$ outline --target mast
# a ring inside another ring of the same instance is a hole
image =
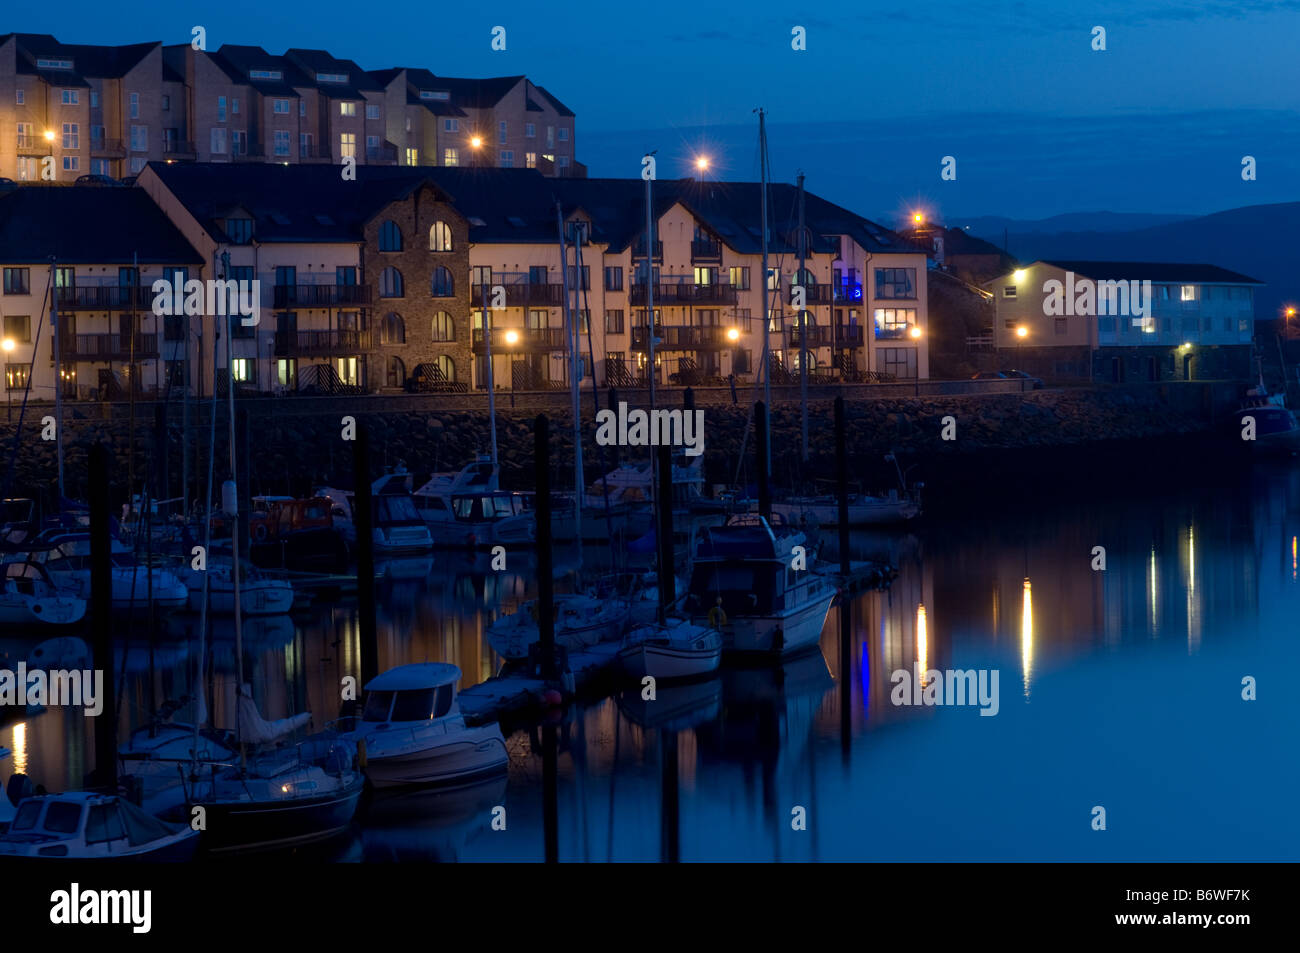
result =
[[[648,367],[650,406],[651,411],[655,408],[655,387],[656,379],[655,354],[655,336],[657,332],[654,307],[652,190],[652,177],[646,177],[645,193],[646,232],[645,237],[645,276],[648,323]],[[657,150],[647,153],[647,157],[652,157]]]
[[[212,496],[214,474],[217,408],[216,390],[214,386],[209,425],[209,443],[207,459],[206,492],[203,509],[204,527],[203,550],[205,563],[200,614],[200,639],[196,683],[197,687],[196,710],[194,720],[192,778],[197,778],[197,753],[199,746],[199,728],[207,716],[204,700],[205,684],[205,668],[207,645],[207,616],[209,600],[209,572],[206,561],[210,558],[211,548]],[[219,351],[214,340],[213,356],[214,384],[217,376]]]
[[[581,524],[584,493],[581,436],[581,423],[579,413],[579,389],[577,377],[579,365],[578,340],[576,322],[570,307],[567,248],[564,235],[564,225],[561,204],[557,199],[556,205],[558,234],[561,254],[561,274],[564,299],[564,310],[566,330],[566,345],[569,349],[571,407],[572,411],[574,448],[573,453],[575,476],[574,513],[576,542],[580,551],[582,539]]]
[[[807,464],[809,457],[808,412],[808,360],[809,356],[807,315],[809,310],[805,307],[799,309],[797,316],[800,329],[801,410],[802,461]],[[803,288],[805,296],[809,290],[804,286],[806,265],[806,247],[804,189],[804,176],[802,170],[798,175],[798,235],[799,275],[797,283]]]
[[[134,472],[135,376],[135,339],[136,317],[134,310],[134,278],[128,285],[128,294],[132,294],[132,300],[127,304],[129,316],[128,369],[127,381],[129,390],[128,398],[129,408],[127,437],[128,495],[129,517],[133,517],[137,533],[142,524],[142,515],[136,511],[134,496]],[[133,256],[133,262],[138,269],[138,258]]]
[[[761,242],[762,264],[762,303],[763,355],[764,403],[767,410],[767,420],[770,421],[771,407],[770,373],[771,369],[770,341],[770,322],[768,254],[767,164],[767,151],[765,125],[765,110],[758,108],[761,194]],[[769,480],[772,473],[770,438],[766,443],[763,465]]]
[[[236,517],[238,504],[236,437],[234,394],[235,386],[233,375],[233,331],[236,309],[227,308],[226,347],[227,393],[229,424],[229,459],[232,485],[236,488],[233,497],[234,510],[228,514],[232,518],[231,573],[232,582],[237,673],[237,691],[236,700],[237,724],[242,725],[242,719],[238,718],[244,683],[244,673],[242,651],[242,611],[239,574],[240,524]],[[242,774],[246,769],[246,755],[241,728],[239,732],[240,764]],[[226,279],[229,262],[229,252],[222,252],[222,280]]]
[[[59,499],[59,507],[61,513],[65,496],[62,412],[62,380],[60,336],[57,301],[59,291],[56,260],[55,256],[50,256],[52,293],[50,310],[53,335],[53,356],[55,375],[55,401],[57,476]]]
[[[494,482],[498,479],[498,453],[497,432],[495,418],[494,372],[491,345],[492,330],[489,319],[488,298],[488,287],[485,282],[482,286],[482,317],[484,333],[486,362],[487,368],[487,381],[491,443],[491,457]],[[484,277],[480,271],[480,278]]]

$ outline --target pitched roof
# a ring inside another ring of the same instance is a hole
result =
[[[224,44],[220,49],[208,55],[212,62],[220,67],[234,82],[253,87],[263,94],[292,98],[299,98],[295,87],[315,86],[315,77],[308,77],[291,61],[284,57],[271,55],[260,47]],[[251,76],[253,70],[264,71],[280,71],[282,79],[256,79]]]
[[[451,94],[451,101],[462,108],[477,109],[489,109],[497,105],[525,76],[516,76],[475,79],[444,77],[437,77],[438,88],[447,89]]]
[[[364,99],[364,92],[380,92],[385,88],[352,60],[336,58],[327,51],[295,48],[285,51],[284,58],[300,70],[305,84],[337,98],[347,98]],[[347,82],[339,83],[318,80],[317,75],[322,74],[346,74]]]
[[[136,259],[142,264],[202,264],[202,258],[143,190],[133,188],[22,186],[0,194],[0,262],[46,265],[52,255],[63,264],[130,264]]]
[[[575,114],[562,103],[556,97],[543,87],[534,84],[534,88],[548,100],[559,115],[567,117],[574,117]]]
[[[53,35],[16,33],[6,35],[16,40],[16,71],[25,75],[39,75],[56,85],[83,87],[87,86],[86,78],[120,78],[144,60],[148,54],[162,46],[160,41],[118,46],[70,44],[61,43]],[[74,62],[71,70],[37,67],[39,59],[70,59]]]
[[[1097,280],[1149,280],[1155,282],[1192,283],[1264,284],[1256,279],[1210,264],[1138,262],[1088,261],[1042,260],[1047,264]]]
[[[351,243],[362,241],[364,225],[384,206],[407,195],[430,180],[426,169],[405,167],[358,167],[356,181],[344,181],[334,165],[226,164],[169,164],[154,162],[148,166],[217,243],[229,240],[220,222],[234,209],[243,209],[255,219],[254,235],[259,242],[300,242]]]

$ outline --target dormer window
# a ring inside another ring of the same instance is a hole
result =
[[[278,70],[263,70],[253,69],[249,71],[249,78],[255,80],[282,80],[283,76],[282,71]]]
[[[448,101],[450,97],[449,91],[435,90],[420,90],[420,98],[428,100]]]
[[[37,69],[52,69],[71,70],[74,68],[72,59],[37,59]]]
[[[320,83],[335,83],[340,84],[347,83],[349,79],[348,74],[336,73],[324,73],[318,72],[316,75],[316,81]]]
[[[249,218],[229,218],[224,221],[224,229],[229,239],[232,244],[251,244],[253,235],[253,220]]]

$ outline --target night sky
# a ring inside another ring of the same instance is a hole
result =
[[[65,42],[188,42],[193,24],[207,28],[209,50],[229,42],[261,45],[276,54],[291,46],[326,49],[370,69],[413,64],[458,77],[527,74],[578,113],[578,155],[594,175],[637,175],[642,151],[659,149],[661,176],[688,174],[691,155],[706,150],[723,180],[757,178],[756,105],[768,110],[774,177],[789,180],[802,168],[811,188],[860,212],[892,222],[918,203],[945,217],[991,215],[1032,218],[1073,211],[1192,213],[1295,199],[1300,150],[1296,108],[1300,87],[1300,1],[1141,2],[931,3],[881,11],[848,4],[710,3],[706,2],[429,4],[400,0],[372,6],[340,0],[235,1],[183,9],[171,0],[137,0],[128,10],[76,0],[68,4],[12,7],[0,29],[52,33]],[[1242,182],[1239,167],[1244,154],[1257,157],[1258,181]],[[499,24],[507,29],[507,51],[491,51],[491,29]],[[957,181],[939,180],[943,155],[957,158]],[[791,28],[807,29],[807,51],[791,50]],[[1092,27],[1106,27],[1106,52],[1092,51]]]

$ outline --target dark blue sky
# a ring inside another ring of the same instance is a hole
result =
[[[194,24],[206,27],[210,49],[227,42],[258,44],[277,54],[290,46],[325,48],[369,68],[417,64],[448,75],[479,76],[528,73],[578,113],[578,155],[596,175],[636,175],[643,150],[659,148],[662,175],[684,173],[693,150],[712,152],[721,178],[757,178],[755,105],[769,110],[774,175],[790,180],[799,167],[809,174],[809,187],[864,213],[888,218],[920,202],[949,218],[982,213],[1027,217],[1100,209],[1191,213],[1297,198],[1300,2],[1263,0],[1140,0],[1136,2],[934,3],[884,11],[855,4],[717,3],[706,2],[434,4],[401,0],[371,6],[347,0],[242,0],[185,8],[171,0],[139,0],[124,8],[73,0],[65,4],[11,7],[0,29],[51,33],[68,42],[187,42]],[[1241,183],[1240,159],[1248,153],[1260,160],[1259,181]],[[939,161],[947,153],[958,157],[958,181],[940,182]],[[807,51],[791,50],[791,27],[807,28]],[[491,28],[507,28],[507,51],[491,51]],[[1091,29],[1107,28],[1107,51],[1091,50]]]

